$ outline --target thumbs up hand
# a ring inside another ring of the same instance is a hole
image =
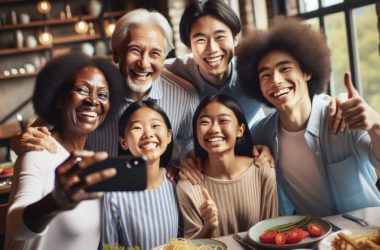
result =
[[[202,188],[202,195],[204,199],[204,201],[200,207],[200,211],[204,224],[204,230],[211,232],[213,232],[218,226],[218,210],[215,203],[214,202],[210,196],[207,190],[208,189]]]
[[[342,112],[342,117],[349,129],[354,130],[363,130],[368,131],[372,129],[377,125],[378,125],[380,121],[380,117],[378,113],[371,107],[367,103],[360,95],[353,85],[350,73],[346,72],[344,78],[344,82],[347,92],[348,96],[348,100],[347,100],[340,105]]]

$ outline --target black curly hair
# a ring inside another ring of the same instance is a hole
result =
[[[124,138],[125,134],[125,128],[130,117],[133,113],[142,108],[148,108],[153,110],[159,113],[162,117],[168,129],[172,131],[172,127],[168,117],[164,110],[157,104],[153,101],[149,100],[141,100],[131,104],[123,113],[119,120],[119,136]],[[173,138],[160,158],[160,166],[164,167],[168,167],[170,161],[172,156],[173,148]],[[122,149],[119,143],[119,155],[131,155],[130,150],[126,150]]]
[[[109,60],[100,58],[92,58],[82,53],[72,52],[73,53],[68,53],[51,60],[45,65],[37,75],[35,87],[32,99],[35,113],[47,123],[50,125],[54,126],[60,123],[61,113],[57,105],[57,104],[61,98],[66,98],[72,86],[73,86],[75,73],[83,67],[93,66],[99,69],[104,75],[108,84],[110,96],[110,109],[106,118],[101,127],[108,123],[117,112],[119,110],[124,92],[125,85],[124,80],[117,68]]]
[[[197,137],[197,121],[202,110],[209,104],[213,102],[218,102],[225,106],[229,109],[232,110],[236,117],[240,126],[242,124],[246,127],[241,138],[237,138],[235,146],[234,151],[236,155],[245,156],[252,156],[252,152],[253,144],[248,125],[242,109],[235,99],[227,95],[223,94],[217,94],[208,96],[203,99],[198,106],[194,114],[192,124],[193,131],[194,149],[195,155],[203,160],[207,159],[208,155],[207,151],[202,148],[199,143]]]
[[[331,70],[330,50],[328,47],[325,35],[321,32],[312,29],[309,24],[303,23],[299,18],[279,16],[273,19],[269,30],[265,31],[254,31],[247,35],[242,41],[237,51],[237,69],[240,83],[250,96],[272,108],[274,106],[264,98],[260,88],[258,66],[262,58],[269,52],[276,49],[283,50],[291,54],[298,62],[303,72],[311,75],[311,79],[308,82],[308,89],[310,97],[324,91],[330,78]]]
[[[190,33],[192,25],[195,21],[204,16],[209,15],[213,16],[227,25],[231,30],[233,37],[236,37],[239,33],[241,29],[240,21],[238,17],[231,7],[223,0],[202,0],[204,1],[196,0],[190,0],[187,5],[182,16],[180,21],[179,28],[181,40],[187,47],[191,47],[190,40]]]

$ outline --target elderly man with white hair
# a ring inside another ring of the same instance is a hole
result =
[[[138,100],[145,100],[150,99],[155,101],[167,114],[173,127],[173,137],[178,145],[182,145],[185,152],[189,152],[192,148],[192,141],[191,124],[192,116],[199,102],[199,100],[193,87],[184,80],[168,72],[162,74],[165,59],[169,51],[173,49],[172,41],[173,35],[172,28],[164,16],[157,12],[151,11],[144,9],[138,9],[125,14],[117,23],[111,41],[112,45],[114,62],[119,64],[119,69],[125,78],[126,82],[125,99],[125,103],[120,109],[120,114],[125,110],[128,105]],[[88,140],[88,144],[92,150],[99,151],[106,151],[112,155],[117,154],[118,144],[118,117],[112,125],[91,135]]]
[[[136,9],[124,15],[117,23],[112,37],[113,61],[119,65],[119,69],[126,81],[124,102],[119,109],[119,113],[111,124],[89,135],[86,144],[86,149],[96,151],[105,151],[111,156],[118,155],[118,119],[125,109],[134,101],[152,99],[167,113],[173,128],[173,136],[175,144],[179,146],[181,153],[188,153],[192,148],[192,134],[191,124],[192,116],[199,102],[197,95],[193,86],[181,78],[167,71],[163,72],[164,61],[167,55],[172,49],[173,31],[166,18],[160,13],[143,9]],[[44,127],[29,128],[23,133],[15,137],[12,141],[12,149],[19,155],[28,151],[45,149],[53,153],[56,149],[54,145],[49,138],[49,131]]]

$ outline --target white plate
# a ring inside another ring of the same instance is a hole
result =
[[[349,229],[341,230],[333,233],[326,237],[319,243],[318,248],[320,250],[331,250],[332,248],[332,243],[334,239],[337,235],[338,233],[342,232],[348,235],[352,235],[369,234],[375,233],[376,234],[378,232],[379,228],[373,227],[362,227],[364,228]]]
[[[193,240],[188,240],[190,241],[194,244],[207,245],[217,246],[217,249],[215,250],[227,250],[227,246],[222,242],[216,240],[210,239],[191,239]],[[168,245],[164,245],[157,247],[151,250],[164,250],[165,246],[167,246]]]
[[[331,232],[331,225],[327,222],[321,219],[314,217],[310,223],[318,224],[324,229],[324,233],[319,237],[308,237],[304,239],[300,242],[295,244],[287,244],[283,245],[269,244],[265,244],[260,242],[259,237],[267,230],[272,227],[288,223],[295,222],[299,221],[305,218],[307,216],[300,216],[296,215],[294,216],[284,216],[266,220],[259,222],[249,229],[249,233],[248,236],[250,240],[254,243],[258,245],[266,248],[283,249],[290,249],[303,248],[311,245],[317,242],[326,236]]]

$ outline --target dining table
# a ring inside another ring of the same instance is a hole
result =
[[[380,227],[380,207],[368,207],[346,213],[362,219],[368,222],[369,226],[374,226]],[[323,219],[342,229],[354,229],[363,227],[357,223],[342,216],[342,214],[338,214],[336,215],[330,216],[322,218]],[[227,236],[219,237],[215,239],[224,243],[227,247],[227,249],[236,250],[255,249],[259,250],[260,249],[264,249],[251,243],[251,248],[244,246],[235,240],[233,239],[233,235],[229,235]],[[248,231],[244,232],[237,233],[244,239],[248,239]],[[316,245],[314,245],[311,249],[316,249]]]

